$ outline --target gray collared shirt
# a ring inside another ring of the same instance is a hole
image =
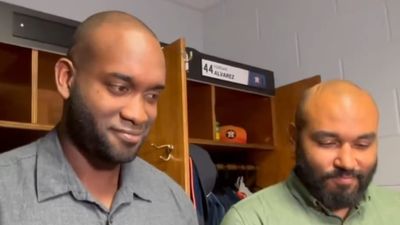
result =
[[[184,192],[173,180],[138,157],[133,161],[122,166],[121,185],[116,195],[110,210],[105,208],[91,196],[81,183],[64,156],[56,132],[52,131],[46,136],[30,144],[0,155],[0,225],[71,225],[75,224],[94,225],[103,225],[107,224],[124,225],[132,224],[139,225],[197,225],[197,219],[192,204]]]

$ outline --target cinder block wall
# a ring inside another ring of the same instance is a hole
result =
[[[277,86],[317,74],[321,74],[324,80],[336,78],[352,80],[370,91],[376,99],[381,113],[379,165],[375,180],[376,184],[390,186],[400,189],[400,126],[399,122],[400,80],[400,1],[395,0],[255,0],[223,0],[220,4],[204,12],[204,48],[207,53],[270,69],[275,70]]]

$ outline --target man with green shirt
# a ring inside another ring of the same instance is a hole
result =
[[[233,206],[224,217],[222,225],[306,225],[333,224],[360,225],[393,225],[400,224],[400,193],[384,189],[370,184],[377,166],[377,136],[379,115],[377,107],[373,99],[368,93],[357,86],[347,81],[329,81],[315,86],[305,92],[297,109],[293,135],[296,145],[296,165],[290,177],[285,181],[260,191]]]

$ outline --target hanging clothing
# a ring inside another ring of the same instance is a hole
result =
[[[195,206],[198,218],[199,224],[202,225],[219,225],[222,219],[226,212],[224,207],[217,197],[212,193],[216,181],[217,175],[217,171],[216,167],[211,158],[208,152],[199,146],[190,144],[190,155],[192,162],[192,171],[194,198]]]

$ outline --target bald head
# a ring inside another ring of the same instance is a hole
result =
[[[112,36],[114,32],[126,30],[134,30],[150,36],[156,42],[158,42],[156,35],[149,27],[136,17],[127,13],[119,11],[106,11],[97,13],[89,17],[78,26],[73,37],[73,43],[68,52],[68,56],[75,64],[75,66],[79,67],[84,65],[95,56],[95,52],[103,43],[96,42],[97,35],[108,36]]]
[[[334,80],[316,85],[305,92],[298,107],[296,115],[296,144],[295,148],[296,156],[296,165],[294,170],[296,174],[312,195],[335,214],[340,217],[345,218],[350,210],[361,201],[367,188],[371,181],[377,165],[377,151],[378,109],[372,97],[358,86],[348,81]],[[343,183],[342,177],[352,178]]]
[[[297,130],[300,133],[308,124],[310,119],[319,119],[317,117],[328,117],[332,118],[338,115],[338,117],[348,115],[350,119],[356,119],[359,117],[371,117],[371,120],[376,120],[378,123],[378,109],[371,95],[353,83],[343,80],[332,80],[326,82],[320,83],[305,91],[297,108],[295,118],[295,122]]]

